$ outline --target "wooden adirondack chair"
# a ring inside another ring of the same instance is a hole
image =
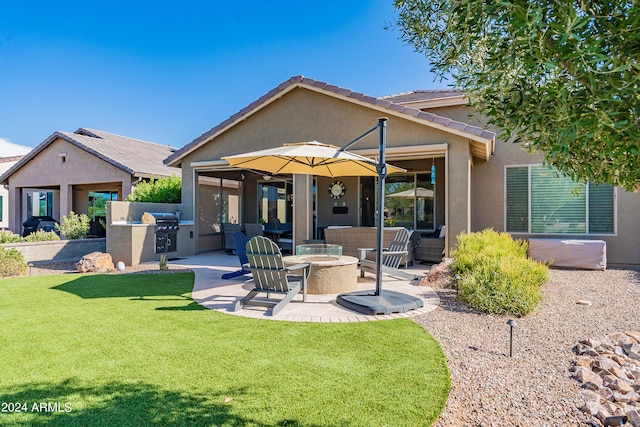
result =
[[[250,270],[253,276],[252,282],[254,287],[244,298],[236,302],[234,310],[238,310],[246,306],[257,306],[272,307],[271,315],[275,315],[302,290],[303,294],[303,301],[306,301],[306,281],[310,271],[310,263],[302,263],[288,267],[284,266],[280,249],[274,242],[263,236],[256,236],[246,243],[246,254],[249,262],[243,268]],[[269,300],[269,293],[284,294],[283,298],[279,300]],[[260,293],[267,293],[267,300],[253,300]],[[291,271],[303,270],[301,275],[292,275]]]
[[[382,255],[382,273],[398,278],[413,280],[418,278],[418,276],[405,270],[401,270],[399,267],[403,256],[408,254],[408,245],[410,241],[410,234],[406,229],[402,228],[397,232],[388,248],[383,250]],[[375,249],[367,248],[361,248],[359,251],[361,277],[364,277],[365,270],[366,271],[376,274],[376,261],[369,260],[366,256],[368,252],[375,252]]]
[[[248,263],[246,252],[246,243],[250,240],[245,234],[240,231],[236,231],[232,236],[235,249],[235,252],[239,259],[241,267],[241,269],[231,273],[227,273],[222,275],[222,279],[228,279],[252,273],[243,267]]]

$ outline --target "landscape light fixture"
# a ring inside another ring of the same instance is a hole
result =
[[[510,350],[509,354],[511,358],[513,355],[513,328],[517,326],[517,322],[513,319],[509,319],[506,323],[510,326]]]

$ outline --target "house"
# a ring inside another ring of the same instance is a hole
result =
[[[9,194],[8,189],[3,186],[0,186],[0,230],[4,229],[8,229],[8,219],[9,213],[8,194]],[[8,157],[0,157],[0,175],[1,175],[18,162],[23,156],[12,156]]]
[[[609,265],[640,265],[640,230],[637,226],[640,196],[608,186],[582,185],[579,198],[573,196],[578,185],[542,167],[542,157],[525,152],[518,145],[497,141],[495,132],[474,116],[461,92],[452,90],[416,91],[377,98],[301,76],[291,78],[169,156],[165,161],[166,165],[182,168],[182,218],[194,220],[193,252],[222,248],[222,234],[216,231],[224,219],[233,216],[241,223],[274,222],[292,223],[294,245],[306,240],[321,237],[323,228],[332,225],[375,226],[375,177],[343,177],[339,179],[302,175],[264,175],[258,171],[234,169],[221,157],[280,146],[285,143],[315,140],[342,147],[376,124],[378,117],[387,117],[387,161],[408,171],[387,176],[385,194],[385,224],[405,226],[427,236],[446,224],[445,250],[448,254],[458,234],[488,228],[510,232],[516,237],[550,237],[606,240]],[[375,158],[379,140],[369,136],[348,149],[353,152]],[[229,204],[222,181],[237,182],[240,203]],[[415,197],[404,197],[407,191],[415,191]]]
[[[180,175],[180,170],[166,165],[162,161],[174,151],[169,147],[97,130],[81,128],[72,133],[59,131],[55,132],[1,175],[0,184],[8,188],[9,211],[8,216],[8,226],[14,233],[21,233],[23,221],[32,216],[51,216],[58,220],[71,211],[88,214],[91,221],[90,236],[105,236],[104,220],[107,201],[124,200],[131,192],[136,183],[147,179]]]

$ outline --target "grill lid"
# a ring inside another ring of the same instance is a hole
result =
[[[178,218],[175,214],[171,213],[160,213],[144,212],[140,221],[144,224],[178,224]]]

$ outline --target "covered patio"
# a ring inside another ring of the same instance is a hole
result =
[[[492,154],[495,134],[475,126],[336,87],[299,76],[289,80],[183,147],[164,161],[168,166],[181,167],[183,180],[182,211],[185,218],[194,220],[194,253],[225,248],[229,249],[224,240],[222,223],[261,224],[282,223],[292,232],[292,247],[310,240],[322,240],[324,228],[331,226],[376,227],[377,210],[376,178],[371,176],[342,176],[330,177],[296,174],[269,175],[250,168],[242,170],[231,168],[225,157],[279,147],[284,144],[314,141],[340,147],[359,135],[381,116],[389,116],[386,161],[408,172],[387,177],[384,215],[386,227],[404,227],[415,232],[414,245],[419,237],[433,237],[440,227],[445,226],[447,232],[443,237],[445,253],[453,246],[456,234],[471,230],[471,169],[475,161],[487,162]],[[373,159],[378,155],[378,139],[372,136],[349,148],[350,152]],[[389,196],[414,191],[414,196]]]
[[[252,277],[250,275],[237,277],[230,280],[223,280],[221,275],[238,270],[238,257],[226,254],[222,251],[203,253],[171,262],[171,264],[191,269],[195,275],[192,298],[201,305],[207,308],[229,314],[254,318],[301,322],[356,322],[411,317],[426,313],[436,308],[440,301],[435,291],[430,288],[417,285],[417,281],[400,280],[387,276],[383,276],[383,286],[388,289],[416,296],[423,300],[424,305],[421,309],[387,315],[366,315],[355,312],[336,304],[336,294],[308,295],[307,302],[302,302],[302,294],[298,295],[275,316],[266,316],[264,308],[245,308],[233,312],[234,303],[246,294],[251,287],[244,282]],[[358,288],[363,290],[375,287],[375,276],[368,275],[363,279],[359,279]],[[417,265],[409,269],[420,276],[425,275],[429,265]]]

